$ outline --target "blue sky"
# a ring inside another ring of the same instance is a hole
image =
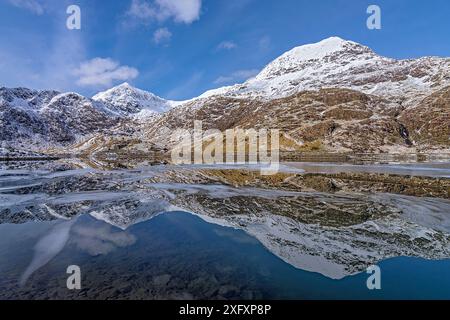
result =
[[[421,1],[401,0],[392,1],[338,0],[305,1],[301,0],[89,0],[0,0],[0,86],[14,87],[22,86],[40,89],[56,89],[62,91],[74,91],[89,95],[125,81],[166,98],[185,99],[194,97],[209,89],[244,81],[282,53],[296,46],[319,41],[330,36],[337,36],[367,45],[380,54],[396,58],[411,58],[430,55],[450,56],[450,0]],[[380,6],[382,14],[382,30],[370,30],[366,28],[367,8],[371,3]],[[67,7],[73,3],[81,8],[81,30],[66,29]]]

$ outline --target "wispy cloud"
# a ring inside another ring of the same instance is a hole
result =
[[[115,61],[110,58],[101,58],[97,57],[97,58],[82,62],[78,68],[74,70],[74,75],[78,77],[77,84],[81,86],[106,87],[112,86],[115,81],[124,81],[131,80],[137,77],[139,73],[137,69],[127,66],[121,66],[119,62]]]
[[[176,22],[189,24],[199,19],[202,5],[202,0],[156,0],[152,1],[144,0],[132,0],[131,5],[127,13],[128,17],[136,18],[146,22],[156,21],[161,22],[172,19]]]
[[[9,3],[17,7],[25,9],[33,13],[38,15],[42,15],[44,13],[44,9],[42,5],[36,0],[8,0]]]
[[[153,35],[153,40],[155,44],[159,44],[168,42],[171,38],[172,37],[172,33],[166,28],[160,28],[156,30]]]
[[[259,41],[258,43],[260,50],[268,50],[270,47],[272,42],[270,37],[268,36],[263,36]]]
[[[37,89],[54,89],[60,91],[65,91],[69,90],[74,91],[79,90],[74,85],[77,79],[73,73],[74,69],[78,68],[81,62],[87,59],[84,37],[84,33],[72,32],[64,28],[57,28],[55,29],[49,29],[47,34],[35,32],[30,33],[14,30],[15,38],[6,46],[0,47],[0,83],[12,87],[22,86]],[[65,17],[65,11],[61,11],[61,17]],[[25,46],[28,50],[23,50]]]
[[[217,46],[217,50],[231,50],[237,48],[237,44],[235,42],[231,41],[223,41]]]
[[[252,77],[256,76],[259,72],[259,70],[255,69],[245,69],[243,70],[238,70],[230,74],[225,76],[221,76],[214,81],[215,84],[223,85],[224,84],[230,84],[239,82],[244,81]]]
[[[167,92],[165,96],[170,99],[179,100],[187,99],[192,97],[192,92],[198,89],[199,83],[200,85],[202,78],[203,80],[203,72],[194,72],[188,79],[183,82],[183,84]]]

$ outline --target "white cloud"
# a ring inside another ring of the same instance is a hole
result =
[[[213,82],[216,84],[226,84],[235,83],[246,80],[257,75],[260,71],[256,69],[247,69],[245,70],[240,70],[236,71],[231,74],[226,76],[222,76],[218,78]]]
[[[222,41],[217,47],[218,50],[231,50],[237,48],[237,44],[231,41]]]
[[[259,41],[259,43],[258,43],[261,50],[266,50],[270,48],[271,44],[271,38],[268,36],[263,36]]]
[[[166,28],[160,28],[155,31],[153,35],[153,40],[156,44],[160,44],[160,43],[169,41],[171,39],[172,35],[172,33]]]
[[[132,0],[131,6],[128,11],[127,14],[133,17],[143,19],[156,18],[157,14],[156,12],[156,8],[151,4],[148,2],[144,0]]]
[[[44,13],[44,9],[42,5],[36,0],[8,0],[11,4],[17,7],[25,9],[32,12],[33,13],[38,15],[42,15]]]
[[[137,69],[127,66],[121,66],[118,62],[108,58],[95,58],[81,63],[79,67],[74,70],[74,75],[78,76],[77,84],[81,86],[89,86],[108,87],[112,85],[114,81],[127,81],[136,78],[139,74]]]
[[[154,20],[161,22],[172,19],[176,22],[189,24],[199,19],[201,10],[202,0],[156,0],[152,1],[144,0],[132,0],[131,6],[128,11],[128,15],[143,20],[151,21]]]

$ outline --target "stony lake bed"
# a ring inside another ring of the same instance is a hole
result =
[[[1,163],[0,175],[0,299],[323,299],[366,298],[371,299],[450,298],[450,161],[364,163],[296,162],[281,163],[279,174],[262,176],[257,167],[248,165],[220,166],[189,166],[156,165],[120,166],[113,169],[93,166],[77,159],[66,160]],[[80,266],[83,284],[80,290],[67,290],[67,268],[70,264]],[[378,264],[381,271],[382,290],[367,289],[367,267]]]

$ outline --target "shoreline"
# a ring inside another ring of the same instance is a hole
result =
[[[279,160],[280,164],[285,163],[337,163],[357,165],[371,164],[410,163],[450,162],[450,153],[384,153],[380,154],[376,153],[338,153],[312,152],[284,151],[280,153]],[[107,164],[147,161],[158,163],[171,164],[170,156],[163,153],[155,155],[155,153],[147,154],[125,154],[115,153],[113,158],[110,153],[108,156],[101,154],[90,156],[82,154],[65,154],[53,155],[31,156],[0,156],[0,162],[20,162],[55,161],[67,159],[75,159],[101,162]],[[246,162],[248,159],[248,155],[246,155]]]

